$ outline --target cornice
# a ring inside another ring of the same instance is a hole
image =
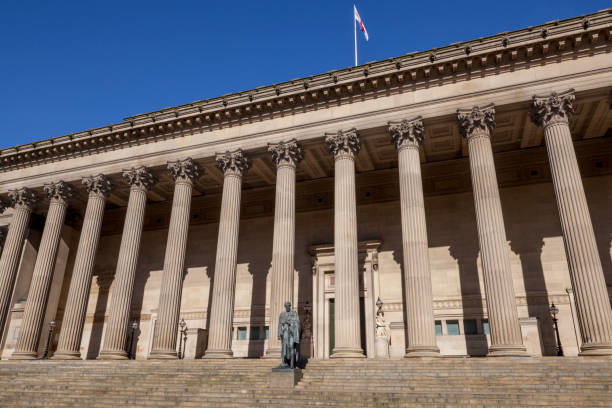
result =
[[[426,86],[434,80],[437,85],[448,81],[466,80],[476,73],[482,76],[498,74],[505,70],[525,68],[534,63],[558,62],[563,55],[569,58],[606,51],[612,38],[612,8],[591,14],[504,33],[421,52],[416,52],[393,58],[263,87],[126,118],[123,122],[28,144],[0,150],[0,172],[119,149],[181,136],[186,131],[210,131],[232,124],[239,124],[255,117],[259,119],[274,118],[276,114],[288,111],[305,111],[318,104],[352,102],[354,98],[388,93],[390,89],[404,87],[407,91]]]

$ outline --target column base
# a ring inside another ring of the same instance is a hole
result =
[[[147,359],[152,360],[174,360],[178,359],[178,356],[176,351],[170,350],[152,350]]]
[[[54,360],[82,360],[80,352],[72,352],[66,351],[64,352],[58,351],[49,359]]]
[[[96,359],[101,360],[127,360],[128,358],[127,352],[123,350],[117,351],[108,351],[102,350]]]
[[[39,359],[37,352],[16,351],[10,356],[9,360],[35,360]]]
[[[526,352],[526,348],[522,345],[497,345],[495,346],[491,346],[488,351],[486,357],[530,357],[530,355]]]
[[[366,356],[361,348],[341,347],[335,347],[330,358],[365,358]]]
[[[612,356],[612,343],[587,343],[582,345],[578,356]]]
[[[410,347],[405,350],[404,358],[430,357],[440,357],[440,352],[438,347],[432,346],[413,346],[415,347]]]
[[[205,359],[229,359],[233,358],[233,351],[231,350],[207,350],[202,358]]]

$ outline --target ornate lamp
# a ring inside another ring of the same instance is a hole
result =
[[[179,344],[179,348],[178,353],[177,355],[179,359],[184,359],[184,349],[186,346],[187,334],[187,330],[186,323],[184,319],[181,319],[179,323],[180,329]]]
[[[54,319],[49,322],[49,329],[48,336],[43,356],[40,358],[44,360],[48,359],[49,349],[53,331],[56,323]]]
[[[559,312],[559,310],[557,306],[553,303],[552,303],[550,307],[549,311],[551,315],[555,331],[557,342],[557,356],[564,356],[563,351],[559,333],[558,326],[558,321],[557,317],[556,317]]]
[[[129,347],[127,351],[128,357],[128,359],[132,359],[131,360],[135,359],[135,354],[137,353],[132,353],[134,339],[135,333],[138,328],[138,323],[139,322],[135,321],[131,324],[130,334],[130,338]]]

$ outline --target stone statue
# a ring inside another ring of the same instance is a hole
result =
[[[383,302],[378,297],[376,304],[378,308],[376,315],[376,338],[375,342],[376,348],[376,358],[389,358],[389,349],[391,337],[388,325],[385,320],[384,316],[384,312],[382,309]]]
[[[285,307],[285,311],[281,312],[279,317],[278,338],[282,342],[281,355],[281,363],[279,368],[289,368],[294,369],[299,359],[299,349],[301,325],[297,311],[291,309],[291,303],[287,300],[284,305]]]

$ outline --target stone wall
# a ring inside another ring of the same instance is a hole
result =
[[[559,324],[566,355],[577,355],[577,328],[568,290],[571,286],[552,185],[547,183],[501,189],[501,196],[515,290],[520,318],[537,317],[537,330],[534,335],[534,322],[522,324],[527,350],[533,353],[553,354],[555,340],[548,309],[551,300],[560,307]],[[426,197],[426,209],[435,316],[442,328],[443,335],[436,337],[442,354],[477,355],[486,352],[487,336],[482,331],[481,322],[486,316],[472,193]],[[236,356],[262,356],[265,348],[265,340],[249,340],[251,327],[260,327],[262,339],[263,328],[269,324],[267,314],[270,292],[268,277],[272,253],[273,217],[246,219],[241,221],[235,304],[233,349]],[[401,357],[404,352],[403,284],[401,261],[401,238],[399,201],[358,206],[358,233],[360,241],[379,240],[383,242],[378,258],[380,297],[384,303],[385,317],[391,328],[391,357]],[[210,305],[209,297],[216,250],[217,224],[194,225],[190,230],[181,308],[181,314],[190,329],[206,328],[206,312]],[[132,319],[140,322],[136,333],[138,357],[145,358],[150,351],[153,325],[156,318],[167,230],[152,230],[144,233],[132,303]],[[120,243],[120,235],[102,236],[93,280],[81,350],[89,358],[95,358],[100,348],[104,322]],[[296,299],[301,306],[307,301],[312,302],[312,258],[307,249],[314,244],[333,244],[333,210],[297,213],[296,234]],[[612,203],[612,176],[584,178],[585,188],[607,284],[612,287],[612,217],[608,216]],[[478,331],[473,335],[464,335],[466,319],[476,321]],[[458,322],[461,335],[451,335],[446,325]],[[246,340],[238,340],[238,327],[247,327]],[[58,306],[61,311],[65,300],[61,299]]]

